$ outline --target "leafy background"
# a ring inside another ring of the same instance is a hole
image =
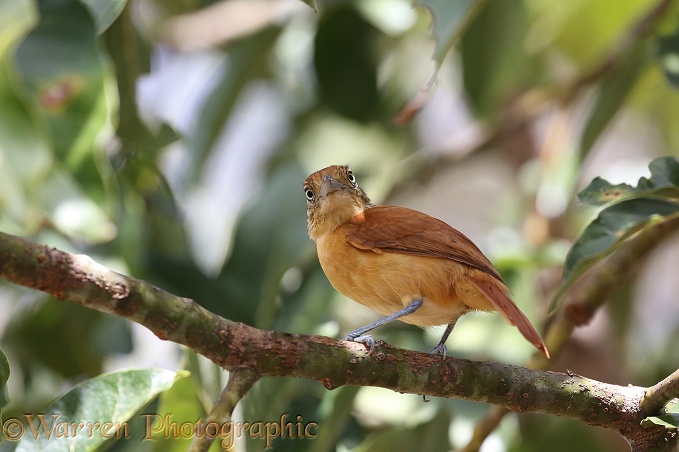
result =
[[[308,173],[333,163],[349,163],[374,201],[411,206],[443,219],[470,236],[500,268],[524,311],[539,323],[562,283],[562,269],[572,243],[591,242],[583,228],[598,212],[579,203],[575,195],[597,177],[632,188],[655,157],[679,154],[679,95],[676,90],[679,47],[679,11],[676,2],[500,0],[429,1],[385,0],[300,2],[296,0],[191,0],[3,0],[0,4],[0,230],[94,258],[105,265],[193,299],[218,314],[265,329],[338,336],[375,318],[375,314],[336,294],[317,265],[313,243],[306,238],[305,205],[301,184]],[[162,341],[136,325],[2,283],[0,287],[0,344],[11,366],[3,418],[38,412],[74,385],[111,370],[155,367],[192,372],[167,390],[139,395],[141,413],[172,413],[178,422],[200,418],[219,393],[226,374],[188,351]],[[464,445],[488,406],[463,401],[434,399],[425,405],[419,397],[373,388],[342,388],[329,392],[319,384],[295,379],[260,380],[237,410],[238,420],[275,422],[284,412],[320,424],[316,440],[275,441],[275,450],[446,450]],[[591,324],[577,331],[553,367],[613,383],[649,385],[669,374],[679,363],[679,280],[679,240],[668,239],[615,294]],[[511,415],[484,445],[484,451],[578,450],[613,451],[624,447],[615,435],[567,420],[534,415]],[[470,315],[460,321],[447,346],[454,356],[524,363],[533,350],[498,315]],[[380,338],[404,347],[428,351],[441,333],[394,323],[376,333]],[[142,441],[138,438],[110,445],[115,450],[186,450],[186,441]],[[591,258],[592,249],[580,248],[582,255],[570,253],[569,269],[578,274],[577,257]],[[626,214],[639,203],[640,194],[613,206]],[[241,441],[241,450],[262,450],[261,439]],[[93,390],[86,395],[98,404],[105,393]],[[13,450],[17,443],[3,441],[0,450]],[[654,16],[648,11],[670,5]]]

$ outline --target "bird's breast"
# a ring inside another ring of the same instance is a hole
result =
[[[386,252],[376,252],[354,247],[347,240],[346,235],[352,231],[345,225],[330,233],[318,238],[316,242],[320,264],[333,287],[347,297],[366,306],[384,315],[388,315],[408,305],[414,298],[423,298],[423,304],[416,312],[401,319],[405,322],[423,326],[434,326],[447,323],[465,313],[469,308],[460,300],[457,289],[457,283],[468,269],[462,264],[450,260]]]

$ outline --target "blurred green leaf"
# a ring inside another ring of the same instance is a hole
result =
[[[378,452],[388,450],[417,450],[433,452],[442,452],[450,450],[449,437],[450,416],[446,410],[441,409],[431,420],[411,429],[405,428],[402,426],[396,426],[380,433],[368,439],[355,450],[362,452]]]
[[[451,48],[457,39],[463,32],[474,17],[476,13],[487,0],[458,0],[454,1],[446,0],[418,0],[415,5],[424,7],[430,10],[433,22],[433,28],[432,32],[436,43],[435,49],[433,57],[439,68]]]
[[[13,53],[22,38],[37,21],[37,13],[34,3],[28,0],[5,0],[0,3],[0,214],[0,226],[4,231],[21,233],[26,229],[35,229],[40,222],[43,208],[38,199],[36,188],[52,166],[52,162],[42,129],[37,126],[34,113],[27,105],[20,81],[20,77],[15,71]]]
[[[107,315],[69,303],[61,303],[54,300],[38,303],[33,309],[26,310],[21,317],[17,316],[8,326],[3,336],[7,349],[11,348],[19,363],[28,369],[39,364],[67,378],[82,376],[94,376],[101,372],[102,361],[105,357],[104,350],[120,353],[129,352],[131,346],[130,331],[125,321],[117,321],[114,328],[103,326],[111,320]],[[108,337],[101,336],[104,332],[115,333]]]
[[[4,58],[9,51],[13,49],[24,35],[37,21],[37,12],[34,3],[29,0],[3,0],[0,4],[0,59]]]
[[[265,74],[267,57],[280,32],[280,28],[268,27],[232,43],[228,46],[228,57],[220,79],[214,85],[212,92],[206,96],[206,100],[196,120],[199,125],[192,134],[187,137],[189,147],[194,156],[193,160],[192,177],[197,177],[203,164],[228,120],[237,101],[245,86],[251,81]]]
[[[106,85],[110,73],[106,59],[97,42],[94,23],[87,9],[78,0],[66,0],[50,1],[39,1],[40,19],[38,26],[27,35],[16,52],[16,62],[24,82],[43,121],[47,125],[56,157],[61,160],[94,200],[103,199],[103,186],[99,171],[105,160],[101,144],[115,103],[107,96]]]
[[[675,88],[679,88],[679,27],[677,27],[673,35],[663,36],[658,38],[658,53],[661,65],[669,83]]]
[[[640,41],[629,53],[625,55],[619,67],[615,68],[611,75],[604,79],[599,88],[594,105],[590,111],[580,142],[579,151],[581,159],[585,157],[613,118],[620,110],[641,75],[649,66],[650,61],[645,41]]]
[[[250,324],[262,328],[271,328],[280,309],[277,302],[279,295],[282,278],[286,271],[298,263],[301,249],[312,244],[307,237],[306,222],[306,204],[300,196],[301,184],[307,175],[296,163],[292,164],[287,162],[271,169],[269,174],[263,177],[265,184],[259,196],[242,214],[235,234],[232,254],[219,275],[219,282],[224,291],[221,299],[214,299],[215,304],[210,304],[208,308],[230,319]]]
[[[342,435],[346,425],[351,421],[351,416],[354,406],[354,401],[358,392],[361,388],[357,386],[344,386],[332,392],[325,394],[318,410],[320,417],[317,421],[320,427],[318,434],[314,442],[314,448],[317,450],[333,450]]]
[[[116,424],[124,424],[137,412],[161,393],[171,387],[175,381],[185,377],[185,373],[149,368],[126,370],[104,374],[86,381],[77,385],[45,409],[44,416],[44,425],[36,415],[26,431],[38,430],[47,427],[39,435],[27,434],[20,441],[16,450],[20,452],[69,451],[94,451],[105,442],[104,431],[95,429],[92,435],[87,434],[87,430],[83,430],[81,435],[56,435],[55,428],[60,423],[93,425],[113,424],[107,434],[115,438]],[[120,430],[121,437],[125,437],[125,430]]]
[[[529,27],[529,18],[523,0],[496,0],[483,3],[460,39],[460,54],[462,58],[462,69],[465,92],[475,110],[482,116],[491,116],[503,112],[502,108],[512,96],[526,87],[534,85],[541,75],[541,71],[536,59],[525,51],[526,34]]]
[[[575,64],[579,70],[586,70],[595,66],[614,48],[620,44],[640,19],[657,4],[644,0],[629,0],[622,2],[615,0],[592,1],[555,3],[551,2],[528,2],[528,6],[538,11],[539,23],[533,31],[533,45],[547,45],[559,52],[563,52],[571,63]]]
[[[10,372],[10,366],[4,351],[0,348],[0,422],[2,419],[2,415],[1,417],[2,410],[7,404],[9,400],[7,394],[6,384],[9,378]]]
[[[679,160],[672,156],[656,158],[649,164],[650,178],[641,177],[636,187],[625,184],[614,185],[601,178],[597,177],[577,195],[580,202],[595,206],[599,206],[630,197],[637,197],[658,196],[674,198],[679,198]]]
[[[550,309],[551,311],[561,297],[582,274],[594,265],[626,244],[628,240],[633,240],[635,233],[660,223],[671,222],[679,218],[679,205],[673,202],[650,198],[636,198],[624,200],[602,210],[594,221],[588,224],[572,246],[565,263],[563,282],[553,299]]]
[[[339,114],[357,121],[366,122],[374,118],[377,112],[378,95],[377,80],[377,61],[372,50],[378,32],[376,28],[366,21],[352,5],[347,3],[333,8],[324,14],[319,23],[315,39],[314,54],[314,65],[322,101]]]
[[[120,14],[127,3],[127,0],[80,0],[88,9],[93,17],[95,24],[97,34],[103,33],[115,20]]]
[[[95,244],[107,242],[116,237],[117,229],[99,205],[93,201],[83,187],[79,185],[69,172],[59,166],[52,169],[42,182],[39,192],[41,196],[44,211],[48,214],[52,226],[65,236]]]

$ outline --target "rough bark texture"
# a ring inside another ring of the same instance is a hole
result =
[[[557,415],[616,430],[630,442],[633,450],[672,450],[677,441],[673,431],[659,426],[644,428],[639,425],[642,419],[655,413],[676,395],[678,372],[651,389],[642,409],[646,388],[606,384],[577,375],[536,370],[495,362],[479,362],[404,350],[378,342],[373,356],[368,356],[363,345],[319,336],[307,336],[261,330],[214,315],[189,299],[175,296],[145,282],[118,274],[82,255],[74,255],[33,243],[21,238],[0,233],[0,278],[48,293],[59,299],[74,302],[93,309],[121,316],[146,326],[160,338],[182,344],[198,352],[228,370],[248,368],[257,376],[296,377],[320,381],[330,390],[345,385],[378,386],[400,392],[466,399],[496,404],[518,412],[532,412]]]

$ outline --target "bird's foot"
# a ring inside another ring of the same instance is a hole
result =
[[[344,338],[344,340],[349,341],[361,343],[365,345],[368,349],[368,353],[369,355],[373,353],[375,345],[375,342],[371,335],[365,335],[353,336],[351,333]]]
[[[432,354],[437,354],[441,355],[444,361],[447,355],[447,349],[444,343],[439,343],[429,352]]]

